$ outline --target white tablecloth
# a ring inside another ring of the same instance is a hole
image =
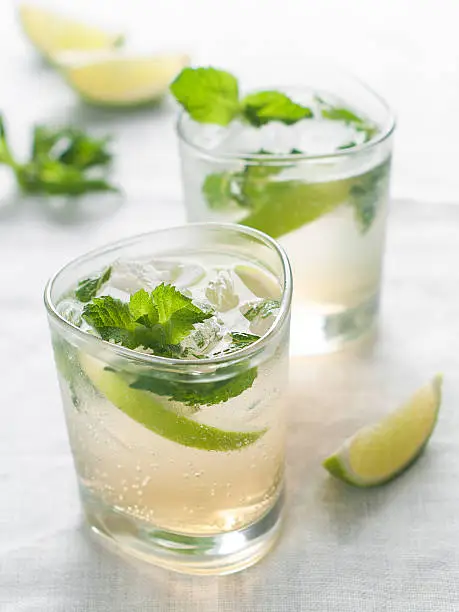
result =
[[[61,212],[28,202],[11,206],[4,197],[0,212],[0,612],[123,612],[128,611],[195,612],[430,612],[459,610],[459,458],[457,401],[459,397],[458,315],[459,208],[436,203],[457,200],[458,184],[456,147],[459,131],[457,59],[457,2],[384,2],[323,0],[315,4],[294,1],[260,3],[163,0],[156,3],[80,0],[77,11],[122,24],[136,44],[155,49],[183,48],[202,62],[219,63],[249,77],[252,70],[278,81],[298,80],[304,55],[334,57],[372,81],[392,102],[399,114],[400,128],[396,144],[394,194],[398,199],[410,196],[436,204],[394,203],[390,226],[381,331],[377,345],[332,357],[293,361],[290,396],[289,517],[281,543],[261,564],[237,576],[205,579],[180,576],[125,561],[110,554],[89,540],[83,528],[41,297],[46,278],[71,257],[110,240],[183,220],[172,110],[146,111],[125,115],[93,110],[80,105],[56,75],[36,59],[18,34],[11,1],[0,5],[0,47],[1,107],[8,120],[13,144],[24,151],[30,126],[36,120],[73,119],[90,128],[115,133],[118,156],[116,175],[128,194],[124,205],[108,216],[101,209],[99,218],[66,219]],[[353,490],[331,480],[320,466],[320,459],[357,428],[393,406],[438,370],[445,372],[445,400],[437,430],[426,453],[412,469],[390,486],[370,491]]]

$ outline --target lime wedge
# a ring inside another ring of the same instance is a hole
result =
[[[57,53],[68,50],[93,51],[115,47],[123,42],[123,37],[119,34],[113,34],[89,25],[77,22],[50,11],[28,4],[22,4],[19,8],[19,16],[24,32],[35,47],[46,57],[52,60]]]
[[[279,299],[281,295],[281,289],[277,281],[273,276],[254,266],[243,264],[235,266],[234,271],[247,288],[257,297],[262,298]]]
[[[80,362],[84,371],[98,390],[114,405],[134,420],[153,432],[161,436],[184,446],[197,448],[202,450],[223,452],[238,450],[255,442],[264,434],[265,430],[246,432],[226,431],[200,423],[189,418],[179,415],[168,409],[164,405],[155,395],[147,391],[131,388],[126,380],[118,373],[106,368],[103,362],[86,354],[80,353]]]
[[[421,453],[434,430],[441,402],[442,375],[436,375],[432,381],[418,390],[407,402],[373,426],[364,427],[342,445],[337,452],[326,459],[322,465],[334,476],[350,484],[361,487],[370,487],[390,481],[411,465]]]
[[[113,51],[94,54],[63,53],[56,56],[56,60],[70,86],[87,102],[98,106],[125,107],[139,106],[156,102],[167,92],[169,84],[180,70],[190,61],[187,56],[178,54],[161,56],[130,56],[120,52]]]

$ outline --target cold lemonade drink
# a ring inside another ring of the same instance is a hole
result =
[[[347,77],[320,72],[304,78],[309,87],[259,91],[242,97],[228,86],[235,77],[222,71],[186,68],[172,85],[172,91],[185,109],[178,122],[184,196],[190,220],[229,220],[264,231],[281,242],[290,257],[295,282],[292,345],[293,353],[317,353],[336,349],[346,341],[360,336],[372,327],[378,309],[389,187],[391,144],[394,121],[387,107],[375,94],[359,83]],[[199,84],[209,97],[208,106],[198,105],[193,96]],[[228,111],[228,104],[236,97],[237,104]]]
[[[278,531],[282,502],[285,427],[281,393],[286,385],[290,283],[288,262],[272,241],[258,233],[229,226],[198,225],[155,233],[102,250],[73,263],[57,275],[48,288],[47,298],[54,348],[70,440],[86,514],[93,529],[118,543],[127,551],[173,569],[204,573],[236,571],[256,561],[269,547]]]

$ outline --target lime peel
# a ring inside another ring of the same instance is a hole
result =
[[[364,427],[350,438],[333,454],[324,460],[323,467],[336,478],[354,486],[366,488],[383,484],[392,480],[414,463],[424,449],[435,427],[441,403],[442,375],[438,374],[426,385],[417,390],[407,402],[372,426]]]

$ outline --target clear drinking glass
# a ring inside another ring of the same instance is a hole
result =
[[[314,106],[323,97],[332,96],[338,106],[354,110],[370,121],[378,130],[365,143],[345,142],[332,152],[327,142],[345,133],[351,123],[308,119],[291,126],[275,123],[258,128],[232,122],[228,128],[194,122],[185,112],[180,115],[178,126],[184,197],[189,221],[232,221],[261,230],[275,238],[284,246],[290,259],[295,281],[295,292],[292,309],[292,354],[313,354],[336,350],[346,341],[356,339],[373,327],[378,309],[389,190],[390,166],[394,118],[383,100],[356,79],[331,69],[306,69],[302,76],[307,88],[279,88],[298,102]],[[355,133],[359,136],[361,126],[354,122]],[[307,153],[310,142],[312,153]]]
[[[166,229],[125,240],[92,252],[68,264],[51,279],[46,289],[45,299],[68,430],[85,514],[92,530],[130,554],[177,571],[206,574],[235,572],[254,563],[270,548],[278,534],[282,515],[285,429],[282,396],[287,381],[290,308],[292,289],[291,271],[285,253],[271,238],[251,228],[207,223]],[[280,307],[276,320],[265,336],[245,349],[211,358],[182,360],[143,354],[103,340],[78,328],[59,314],[58,306],[79,280],[121,258],[177,256],[203,261],[233,260],[246,266],[252,264],[263,270],[279,287]],[[247,374],[254,384],[223,403],[202,406],[196,412],[180,402],[168,403],[165,398],[132,385],[132,380],[147,380],[170,385],[174,383],[194,393]]]

